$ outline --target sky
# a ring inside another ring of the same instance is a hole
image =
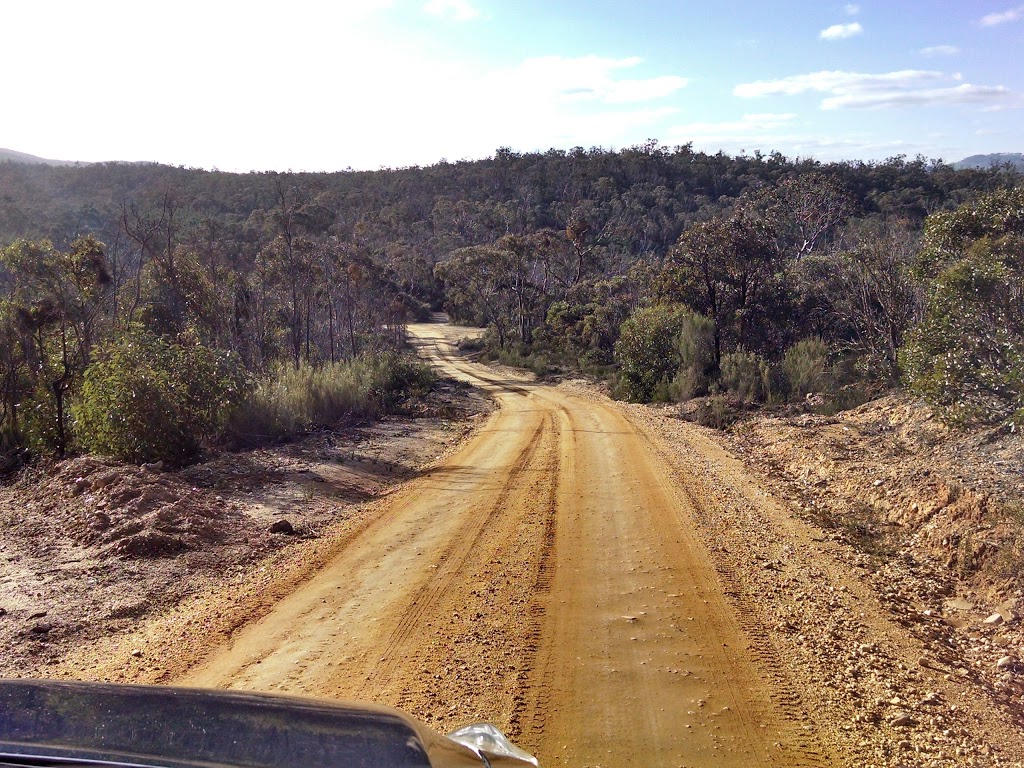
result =
[[[667,147],[691,143],[696,150],[733,154],[778,151],[788,156],[832,160],[882,160],[896,155],[953,161],[978,153],[1024,151],[1024,4],[1001,0],[831,2],[728,0],[287,0],[145,2],[138,0],[0,0],[0,147],[55,159],[148,161],[229,171],[378,169],[489,157],[501,146],[522,152],[598,147],[615,150],[654,140]]]

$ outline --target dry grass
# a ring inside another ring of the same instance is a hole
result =
[[[377,417],[389,411],[410,390],[429,386],[433,376],[423,364],[409,362],[395,355],[383,355],[318,366],[283,367],[259,382],[246,402],[234,412],[230,420],[229,433],[244,441],[300,434],[318,427],[331,427],[341,423]]]

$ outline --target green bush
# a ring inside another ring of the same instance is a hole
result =
[[[762,358],[754,353],[740,349],[722,356],[720,381],[723,388],[734,395],[740,400],[748,403],[765,401],[770,379],[769,364]]]
[[[935,281],[928,301],[925,318],[910,334],[899,359],[910,389],[934,406],[945,421],[961,425],[1007,421],[1024,422],[1024,299],[1021,288],[1024,272],[1011,269],[990,254],[980,252],[945,269]]]
[[[899,358],[908,387],[935,407],[945,421],[956,424],[1012,422],[1024,426],[1024,187],[985,195],[955,211],[931,215],[926,222],[924,246],[918,260],[918,273],[931,279],[924,318],[909,335]]]
[[[619,338],[615,345],[615,359],[620,367],[620,378],[614,394],[624,399],[641,402],[652,400],[656,395],[667,396],[668,383],[677,373],[680,364],[678,337],[689,314],[683,306],[659,306],[637,309],[621,326]]]
[[[552,367],[548,355],[542,352],[535,352],[521,344],[510,344],[498,350],[495,359],[502,365],[526,369],[532,372],[539,377],[543,377],[551,373]]]
[[[435,377],[426,365],[389,354],[377,356],[367,356],[317,367],[305,364],[298,368],[283,366],[258,382],[251,394],[233,413],[227,428],[233,437],[244,442],[258,442],[265,439],[300,434],[316,427],[334,427],[340,422],[373,418],[393,410],[402,397],[410,392],[428,388]]]
[[[231,353],[208,348],[188,337],[176,343],[145,333],[134,333],[115,343],[99,348],[95,360],[85,371],[81,393],[72,409],[77,437],[83,446],[94,452],[133,462],[166,461],[176,465],[194,459],[203,442],[219,434],[231,407],[239,401],[246,388],[245,376],[237,357]]]
[[[730,405],[728,398],[724,395],[714,395],[702,400],[692,416],[692,420],[702,426],[713,429],[724,430],[734,422],[737,415],[735,411]]]
[[[828,347],[822,339],[815,337],[798,341],[786,352],[783,361],[783,369],[791,399],[802,399],[808,394],[826,389],[829,382],[829,374],[827,361]]]
[[[679,366],[670,389],[673,399],[680,402],[709,393],[714,379],[715,369],[715,345],[714,341],[715,327],[714,321],[700,314],[687,314],[683,319],[677,341]]]

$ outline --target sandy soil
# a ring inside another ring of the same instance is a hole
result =
[[[944,601],[964,599],[951,578],[910,556],[888,556],[889,569],[847,536],[848,529],[824,525],[786,476],[760,479],[771,451],[753,446],[682,421],[670,410],[614,403],[586,383],[545,384],[457,357],[452,344],[465,330],[432,323],[410,329],[440,369],[487,392],[500,406],[460,446],[382,497],[360,503],[356,519],[325,527],[319,537],[287,549],[124,634],[97,638],[40,671],[51,675],[251,689],[366,700],[399,707],[443,730],[481,718],[496,723],[549,766],[785,766],[1022,765],[1024,745],[1019,709],[1005,687],[998,691],[982,667],[998,667],[1000,678],[1016,675],[1015,616],[998,624],[967,623],[988,651],[982,660],[965,657],[927,594]]]

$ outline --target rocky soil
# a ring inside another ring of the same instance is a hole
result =
[[[719,503],[702,507],[701,529],[739,614],[746,616],[755,652],[790,680],[792,700],[816,730],[831,732],[839,754],[852,756],[851,764],[884,766],[1024,765],[1024,639],[1019,505],[1024,485],[1021,436],[1002,430],[965,434],[947,430],[922,405],[904,396],[890,396],[834,417],[800,414],[750,417],[724,433],[681,421],[678,407],[623,406],[671,446],[667,457],[680,473],[693,475]],[[714,455],[736,457],[736,475],[724,477],[710,469]],[[760,476],[764,491],[750,490],[742,476]]]

